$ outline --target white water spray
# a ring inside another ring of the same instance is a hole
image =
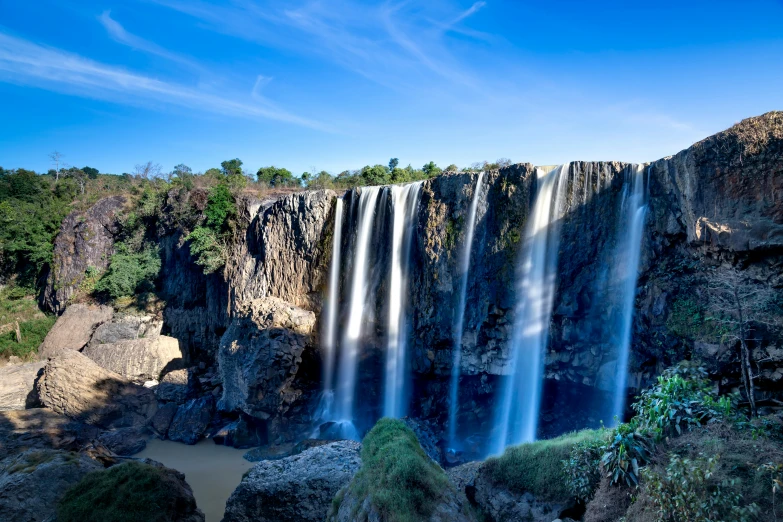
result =
[[[536,200],[527,224],[519,277],[516,313],[511,348],[511,375],[505,381],[496,423],[496,433],[491,449],[494,454],[500,454],[506,446],[535,440],[541,397],[543,358],[547,345],[557,271],[561,204],[570,168],[569,164],[560,166],[549,172],[536,168],[536,174],[538,187]]]
[[[478,175],[469,211],[466,232],[466,236],[460,263],[460,296],[453,332],[454,343],[453,350],[453,358],[450,381],[448,432],[448,443],[453,450],[456,444],[457,406],[459,382],[461,371],[461,362],[462,344],[467,293],[468,276],[469,272],[477,209],[482,190],[484,173],[482,170]]]
[[[339,305],[339,282],[341,262],[343,203],[342,198],[337,198],[335,206],[335,216],[332,249],[332,257],[330,269],[328,293],[324,314],[324,328],[321,341],[324,353],[323,380],[323,389],[317,417],[322,420],[331,420],[334,397],[334,372],[337,344],[337,325]]]
[[[406,401],[407,377],[406,367],[408,332],[406,326],[406,311],[411,242],[415,232],[419,196],[422,183],[416,182],[404,186],[394,185],[390,187],[393,204],[392,256],[389,289],[389,312],[387,333],[388,337],[386,359],[383,416],[399,418],[407,413]]]

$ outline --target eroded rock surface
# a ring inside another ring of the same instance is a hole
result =
[[[172,440],[189,444],[194,444],[201,440],[202,436],[208,427],[214,411],[215,402],[211,394],[197,399],[194,399],[178,407],[178,408],[168,428],[168,438]]]
[[[41,522],[53,520],[56,513],[57,502],[70,487],[76,484],[89,472],[100,470],[104,467],[83,454],[57,450],[31,449],[0,461],[0,520],[18,522]]]
[[[100,428],[75,421],[63,415],[56,413],[48,408],[34,408],[24,410],[0,412],[0,455],[9,455],[28,448],[48,449],[46,448],[77,450],[90,443],[100,432]]]
[[[333,498],[340,489],[348,483],[361,466],[361,444],[353,441],[338,441],[309,449],[300,454],[282,459],[261,461],[248,472],[227,502],[224,522],[322,522],[325,518]]]
[[[120,341],[115,343],[107,344],[92,343],[81,352],[102,367],[119,374],[130,380],[137,381],[155,380],[159,379],[164,369],[172,369],[184,363],[184,358],[177,339],[163,335],[153,337]]]
[[[23,364],[10,365],[0,368],[0,411],[20,410],[37,406],[39,403],[35,386],[35,380],[43,367],[44,362],[32,362]]]
[[[39,357],[45,359],[56,354],[60,349],[79,351],[87,345],[96,329],[102,324],[111,321],[113,314],[113,308],[106,306],[96,306],[80,304],[73,304],[66,309],[49,332],[38,349]]]
[[[63,351],[49,359],[37,384],[38,393],[42,403],[56,412],[85,423],[107,428],[115,428],[145,425],[155,412],[157,405],[154,394],[151,390],[135,385],[120,375],[105,369],[80,353],[72,351]]]

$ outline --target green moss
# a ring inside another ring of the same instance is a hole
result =
[[[8,470],[8,474],[21,473],[31,473],[36,470],[39,465],[44,464],[53,460],[57,457],[58,453],[53,451],[42,450],[40,451],[33,451],[25,454],[13,465]],[[77,458],[72,454],[68,454],[66,457],[66,461],[72,461]]]
[[[385,418],[379,420],[363,441],[361,468],[348,487],[356,498],[363,499],[369,496],[372,504],[378,511],[384,521],[391,522],[414,522],[428,519],[445,493],[452,487],[444,471],[425,454],[412,430],[399,420]],[[344,492],[334,499],[339,504],[341,500],[340,496],[346,496]]]
[[[58,505],[57,518],[59,522],[165,522],[173,519],[177,509],[177,485],[159,468],[138,462],[128,462],[108,469],[90,473],[81,481],[67,491]]]
[[[569,486],[569,482],[562,463],[570,458],[572,449],[576,445],[586,441],[606,437],[602,430],[584,430],[554,438],[507,448],[502,456],[488,459],[485,464],[485,468],[491,481],[514,492],[531,492],[538,500],[551,501],[568,499],[572,496]]]
[[[669,331],[674,334],[685,339],[717,342],[723,333],[721,325],[716,321],[710,317],[708,310],[701,304],[695,300],[684,298],[678,298],[673,302],[671,310],[667,319],[666,325]]]

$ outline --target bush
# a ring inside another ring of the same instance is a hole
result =
[[[667,436],[678,435],[697,426],[721,419],[730,417],[734,408],[735,399],[729,396],[718,397],[706,375],[706,370],[691,363],[683,363],[667,370],[658,378],[657,384],[642,392],[637,401],[631,406],[637,413],[636,421],[642,429],[652,431],[657,441]]]
[[[225,265],[228,255],[228,249],[215,231],[207,227],[198,227],[185,238],[190,242],[190,252],[196,258],[195,263],[203,267],[204,274],[213,273]]]
[[[594,444],[605,439],[605,432],[601,430],[584,430],[552,439],[533,442],[507,448],[502,456],[487,459],[484,468],[492,482],[515,492],[531,492],[538,500],[553,501],[572,498],[572,480],[564,470],[563,461],[570,460],[575,447],[581,444]]]
[[[117,254],[112,255],[108,270],[94,286],[96,292],[106,293],[113,299],[132,296],[138,293],[154,290],[154,282],[157,277],[161,267],[161,260],[158,250],[153,247],[148,247],[137,253],[132,253],[120,243]]]
[[[639,482],[640,467],[646,464],[650,459],[651,446],[648,436],[639,430],[632,424],[621,424],[614,431],[613,437],[601,460],[601,464],[606,472],[611,484],[624,484],[628,486],[637,486]]]
[[[182,507],[177,505],[177,486],[166,472],[156,467],[138,462],[128,462],[108,469],[90,473],[66,492],[57,507],[57,521],[62,522],[167,522],[174,519]]]
[[[725,480],[719,484],[714,484],[710,481],[717,468],[720,456],[708,457],[701,454],[695,459],[682,458],[672,455],[664,473],[657,473],[647,470],[643,472],[647,493],[658,508],[659,519],[666,522],[684,520],[695,522],[709,522],[717,520],[730,520],[738,522],[751,522],[759,510],[757,505],[753,503],[744,506],[743,496],[735,486],[734,481]]]
[[[362,456],[362,466],[348,487],[358,499],[370,498],[372,504],[380,514],[383,520],[390,522],[412,522],[428,519],[433,512],[439,499],[452,487],[444,471],[425,454],[412,430],[401,421],[396,419],[382,418],[363,439]],[[342,498],[338,497],[334,502],[339,503]],[[346,495],[344,490],[340,496]]]

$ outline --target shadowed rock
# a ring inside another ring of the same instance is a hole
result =
[[[36,386],[42,403],[56,412],[85,423],[107,428],[115,428],[145,425],[155,412],[157,405],[154,394],[151,390],[133,384],[118,374],[102,368],[94,362],[80,353],[71,351],[63,351],[58,355],[51,358],[45,366]]]
[[[194,399],[179,407],[168,429],[168,438],[172,440],[189,444],[194,444],[199,441],[209,425],[214,409],[214,401],[213,396],[209,395],[198,399]]]
[[[62,415],[58,414],[47,408],[36,408],[24,410],[0,412],[0,455],[7,455],[28,448],[49,448],[78,450],[99,435],[99,428],[78,422]]]
[[[178,404],[184,403],[195,392],[195,379],[190,369],[179,369],[168,372],[162,379],[156,390],[157,398],[162,401],[171,402]]]

